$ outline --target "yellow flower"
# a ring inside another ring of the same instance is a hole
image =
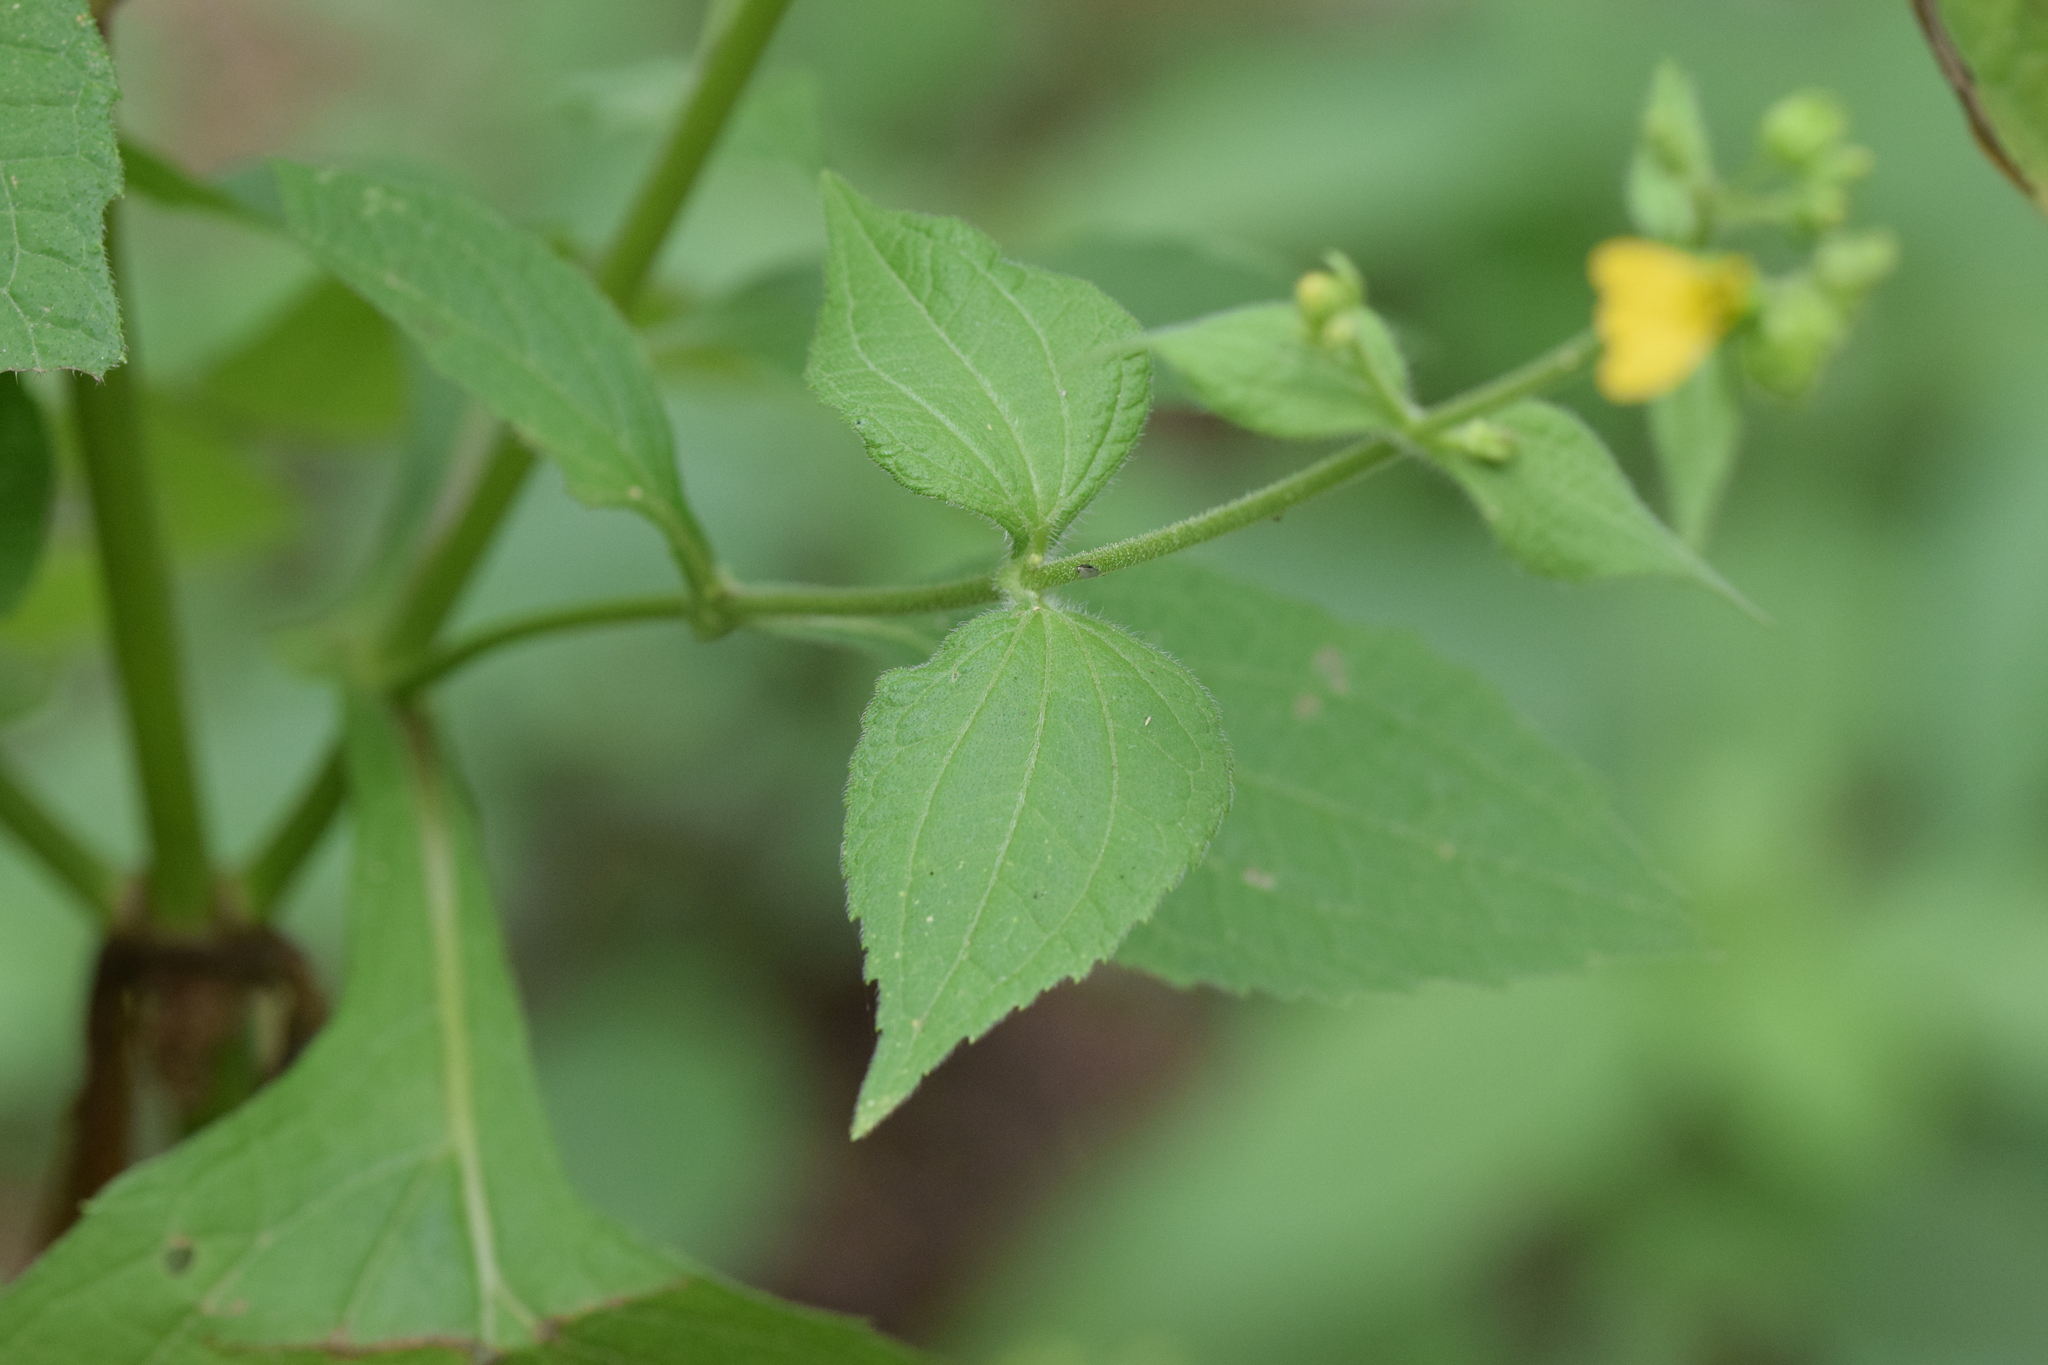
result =
[[[1616,403],[1642,403],[1671,392],[1699,367],[1748,306],[1755,279],[1755,267],[1745,255],[1703,258],[1664,244],[1637,238],[1616,238],[1599,244],[1589,258],[1589,275],[1598,295],[1594,326],[1603,346],[1596,377],[1601,393]]]

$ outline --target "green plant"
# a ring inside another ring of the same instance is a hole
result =
[[[753,0],[719,9],[667,148],[607,250],[587,270],[461,193],[362,173],[278,163],[260,184],[202,185],[139,147],[115,151],[110,67],[89,14],[73,3],[24,3],[5,22],[20,61],[3,94],[25,153],[7,368],[70,369],[71,434],[84,480],[151,844],[143,874],[124,881],[11,780],[0,780],[0,814],[103,926],[93,1051],[61,1217],[126,1165],[133,1055],[144,1056],[185,1140],[114,1185],[0,1306],[0,1341],[12,1358],[205,1361],[364,1352],[423,1359],[894,1358],[896,1347],[729,1287],[611,1229],[576,1200],[549,1154],[468,809],[424,700],[429,687],[502,644],[605,621],[673,617],[706,643],[763,625],[897,640],[896,619],[967,613],[925,662],[883,676],[851,765],[844,868],[880,998],[878,1050],[853,1119],[856,1133],[880,1123],[946,1055],[1049,987],[1112,957],[1177,982],[1327,999],[1439,977],[1486,981],[1692,945],[1676,896],[1634,849],[1583,772],[1524,730],[1489,689],[1404,636],[1368,631],[1247,584],[1176,566],[1123,572],[1278,514],[1400,458],[1430,463],[1464,490],[1509,553],[1534,572],[1571,580],[1641,572],[1695,578],[1734,596],[1699,556],[1735,450],[1736,358],[1767,388],[1803,391],[1889,259],[1882,239],[1846,233],[1843,188],[1864,166],[1825,102],[1806,96],[1765,121],[1777,178],[1732,188],[1716,174],[1684,79],[1660,74],[1630,185],[1640,248],[1604,283],[1607,356],[1676,346],[1643,388],[1684,538],[1653,517],[1585,422],[1536,396],[1590,364],[1600,348],[1585,335],[1460,396],[1424,406],[1355,266],[1335,256],[1295,296],[1148,333],[1094,285],[1013,262],[966,224],[882,209],[828,176],[826,290],[807,375],[900,483],[994,521],[1011,545],[1002,562],[950,583],[866,588],[748,585],[729,576],[685,494],[655,376],[629,320],[660,250],[785,5]],[[313,648],[343,695],[342,739],[254,858],[231,874],[210,848],[181,694],[183,665],[139,413],[98,225],[124,166],[132,191],[279,232],[384,317],[504,428],[400,497],[386,555]],[[580,501],[639,513],[665,538],[685,590],[514,620],[447,639],[442,629],[537,458],[553,460]],[[1147,415],[1154,353],[1214,412],[1267,437],[1349,443],[1267,486],[1159,530],[1078,552],[1061,540],[1133,449]],[[287,1072],[324,1013],[309,972],[269,921],[344,802],[356,826],[353,970],[336,1018]],[[27,580],[53,493],[41,392],[7,389],[0,593]],[[1720,230],[1787,229],[1802,258],[1790,272],[1730,290],[1701,272]]]

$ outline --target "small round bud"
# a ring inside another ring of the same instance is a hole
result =
[[[1876,157],[1867,147],[1851,144],[1837,147],[1820,160],[1815,172],[1823,179],[1833,184],[1846,184],[1866,177],[1875,169]]]
[[[1795,202],[1792,216],[1795,223],[1809,232],[1822,232],[1838,227],[1848,219],[1851,207],[1850,194],[1840,183],[1816,181],[1807,183]]]
[[[1824,365],[1840,347],[1848,334],[1845,308],[1809,276],[1799,275],[1769,282],[1761,291],[1762,302],[1743,347],[1743,363],[1753,379],[1764,388],[1787,398],[1801,397],[1815,384]]]
[[[1898,264],[1899,250],[1897,240],[1890,232],[1878,229],[1832,233],[1821,242],[1813,257],[1813,274],[1822,288],[1841,299],[1855,299],[1895,272]]]
[[[1362,305],[1364,290],[1362,277],[1353,263],[1341,253],[1333,251],[1326,256],[1327,269],[1309,271],[1300,277],[1294,290],[1297,306],[1310,339],[1325,344],[1337,344],[1328,332],[1334,320]]]
[[[1766,151],[1780,162],[1797,167],[1810,165],[1842,142],[1848,132],[1848,117],[1841,104],[1830,92],[1810,90],[1788,95],[1771,107],[1762,121],[1761,140]]]
[[[1318,270],[1305,273],[1298,280],[1295,287],[1295,302],[1306,320],[1314,329],[1350,304],[1342,283],[1330,273]]]
[[[1323,346],[1335,349],[1349,346],[1359,341],[1360,329],[1356,310],[1346,310],[1324,323],[1316,337]]]

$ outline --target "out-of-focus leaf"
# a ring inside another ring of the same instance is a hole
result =
[[[264,466],[256,463],[237,434],[224,428],[217,416],[179,396],[151,392],[143,403],[144,430],[150,461],[156,473],[166,528],[173,547],[182,555],[210,556],[258,549],[277,542],[291,529],[295,509],[281,481]]]
[[[276,219],[227,192],[195,178],[167,158],[125,136],[118,141],[127,192],[148,199],[164,207],[208,212],[268,231],[278,231],[283,225]]]
[[[986,515],[1007,531],[1019,548],[1045,549],[1115,473],[1139,435],[1149,404],[1149,357],[1134,343],[1139,327],[1126,311],[1089,283],[1002,259],[993,241],[959,220],[883,210],[828,173],[822,188],[830,240],[824,303],[806,374],[813,388],[852,422],[873,458],[907,487]]]
[[[1385,430],[1395,422],[1362,374],[1343,356],[1310,340],[1297,308],[1284,302],[1242,307],[1149,334],[1150,344],[1173,365],[1202,404],[1231,422],[1261,434],[1290,439],[1315,439]],[[1383,374],[1395,376],[1406,391],[1406,364],[1385,324],[1369,310],[1356,310],[1360,341]]]
[[[549,1321],[676,1284],[684,1268],[614,1229],[583,1206],[559,1173],[526,1055],[524,1032],[466,806],[423,728],[363,704],[351,711],[349,750],[357,846],[350,980],[339,1014],[294,1068],[250,1102],[164,1156],[126,1173],[93,1204],[82,1221],[0,1300],[0,1355],[12,1364],[223,1365],[263,1346],[367,1347],[439,1341],[499,1351],[536,1343]]]
[[[1283,264],[1246,249],[1170,237],[1097,236],[1083,239],[1034,259],[1047,268],[1089,280],[1118,301],[1146,328],[1159,328],[1228,309],[1279,298],[1293,285]]]
[[[104,248],[103,212],[123,183],[110,112],[117,93],[112,63],[85,0],[21,0],[0,8],[0,210],[8,228],[0,241],[0,371],[70,368],[98,375],[121,363],[125,355],[120,317]]]
[[[1619,824],[1601,787],[1577,762],[1530,732],[1492,688],[1401,632],[1366,629],[1240,581],[1175,564],[1108,577],[1086,588],[1087,600],[1188,665],[1217,698],[1233,751],[1236,798],[1206,858],[1118,950],[1118,961],[1174,980],[1334,1001],[1366,990],[1408,988],[1433,977],[1485,982],[1573,968],[1607,957],[1684,951],[1695,943],[1675,898]]]
[[[12,612],[27,589],[43,552],[55,488],[53,456],[39,410],[16,375],[0,375],[0,617]]]
[[[1158,328],[1232,308],[1285,296],[1293,281],[1283,263],[1246,248],[1176,238],[1103,235],[1085,238],[1033,259],[1045,267],[1091,281],[1124,306],[1146,328]],[[1154,406],[1193,407],[1201,406],[1173,367],[1156,368],[1152,377]]]
[[[1628,177],[1626,196],[1630,218],[1640,234],[1689,247],[1703,244],[1711,226],[1707,206],[1715,181],[1711,146],[1696,92],[1688,75],[1675,64],[1666,60],[1655,71]]]
[[[877,1335],[851,1320],[796,1307],[699,1279],[682,1288],[567,1322],[547,1345],[508,1357],[503,1365],[699,1365],[704,1362],[733,1365],[908,1365],[927,1358]]]
[[[814,267],[775,272],[692,308],[650,331],[648,342],[662,377],[686,381],[711,376],[746,379],[764,372],[795,377],[803,374],[809,340],[816,324],[822,293],[822,278]]]
[[[1747,603],[1642,504],[1601,439],[1575,415],[1551,404],[1528,400],[1501,411],[1491,422],[1505,438],[1501,452],[1488,458],[1438,442],[1431,455],[1465,490],[1504,549],[1527,568],[1543,576],[1569,580],[1640,574],[1665,574],[1697,579],[1747,607]]]
[[[1940,66],[1962,102],[1977,141],[1993,163],[2038,204],[2048,208],[2048,11],[2025,0],[1915,0],[1915,7]]]
[[[1694,549],[1705,547],[1726,483],[1734,468],[1742,437],[1742,418],[1737,388],[1737,373],[1726,352],[1718,350],[1674,391],[1650,403],[1648,410],[1649,427],[1675,529]]]
[[[982,1343],[1056,1333],[1087,1351],[1087,1365],[1240,1365],[1244,1362],[1387,1362],[1472,1365],[1510,1360],[1494,1327],[1463,1351],[1412,1350],[1374,1338],[1466,1276],[1485,1277],[1465,1313],[1492,1327],[1502,1265],[1520,1265],[1533,1229],[1540,1233],[1577,1192],[1612,1199],[1618,1169],[1643,1154],[1642,1099],[1628,1090],[1630,1064],[1642,1046],[1606,993],[1582,979],[1555,979],[1492,990],[1441,986],[1344,1010],[1281,1010],[1231,1034],[1225,1055],[1166,1122],[1154,1124],[1020,1241],[1005,1275],[993,1277],[983,1312],[966,1314],[969,1339]],[[1637,1361],[1626,1352],[1592,1361]]]
[[[786,69],[760,73],[750,84],[720,140],[716,155],[723,160],[741,159],[782,164],[814,177],[824,166],[823,137],[817,79],[807,71]],[[580,73],[565,83],[559,103],[564,112],[597,134],[654,136],[666,132],[691,85],[691,64],[676,57],[658,57],[612,68]]]
[[[0,723],[14,720],[35,710],[49,698],[54,678],[54,669],[47,660],[33,656],[0,642]]]
[[[825,166],[824,136],[818,82],[808,71],[784,70],[768,73],[754,83],[734,115],[730,129],[721,142],[719,154],[727,158],[741,157],[786,165],[814,176]]]
[[[946,618],[871,618],[836,616],[768,618],[758,622],[755,629],[789,639],[857,650],[890,667],[914,666],[930,658],[944,640]]]
[[[395,338],[384,316],[343,285],[330,279],[315,285],[246,345],[220,363],[204,380],[205,394],[234,416],[263,426],[335,441],[373,440],[392,434],[404,416],[406,396],[403,368]]]
[[[126,1173],[91,1206],[83,1221],[0,1299],[0,1356],[13,1365],[210,1365],[368,1358],[425,1365],[507,1358],[535,1365],[723,1360],[762,1365],[799,1361],[902,1362],[914,1357],[855,1324],[726,1287],[637,1242],[585,1207],[564,1179],[544,1122],[471,817],[424,721],[358,702],[349,712],[349,781],[358,843],[350,982],[338,1016],[283,1079],[169,1154]]]
[[[1103,959],[1200,857],[1230,801],[1229,759],[1212,699],[1182,666],[1117,627],[1039,604],[989,612],[958,628],[927,664],[884,674],[866,714],[848,781],[844,857],[852,913],[861,921],[867,974],[880,984],[879,1042],[856,1107],[853,1131],[862,1135],[886,1117],[947,1054],[1062,980],[1078,976]]]
[[[460,384],[560,466],[571,493],[588,505],[632,508],[651,519],[674,542],[690,533],[668,425],[648,360],[626,323],[584,274],[480,203],[445,189],[387,183],[366,175],[276,162],[275,173],[290,228],[314,256],[406,332],[434,366]]]
[[[96,565],[85,544],[61,535],[53,539],[42,558],[34,578],[12,615],[0,624],[0,641],[30,656],[47,659],[60,656],[86,641],[99,618],[99,586]]]

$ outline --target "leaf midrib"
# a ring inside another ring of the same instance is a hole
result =
[[[1023,472],[1030,485],[1032,501],[1031,514],[1042,520],[1045,511],[1036,471],[1015,418],[991,384],[926,307],[924,302],[891,264],[856,209],[847,214],[875,260],[981,390],[986,399],[1002,419]],[[847,291],[849,333],[863,362],[941,420],[981,461],[1014,503],[1017,495],[986,454],[971,439],[927,401],[894,379],[868,357],[852,324],[852,290]],[[936,249],[939,244],[927,235],[927,248]]]
[[[403,750],[417,797],[419,845],[431,942],[437,1023],[441,1037],[442,1095],[450,1149],[456,1163],[478,1296],[478,1340],[490,1347],[519,1344],[531,1340],[540,1316],[520,1300],[505,1281],[498,1260],[495,1229],[483,1169],[470,1042],[466,976],[461,937],[460,875],[456,866],[454,835],[435,767],[420,751],[421,740],[410,734]],[[497,1312],[502,1301],[526,1335],[512,1342],[499,1338]]]

